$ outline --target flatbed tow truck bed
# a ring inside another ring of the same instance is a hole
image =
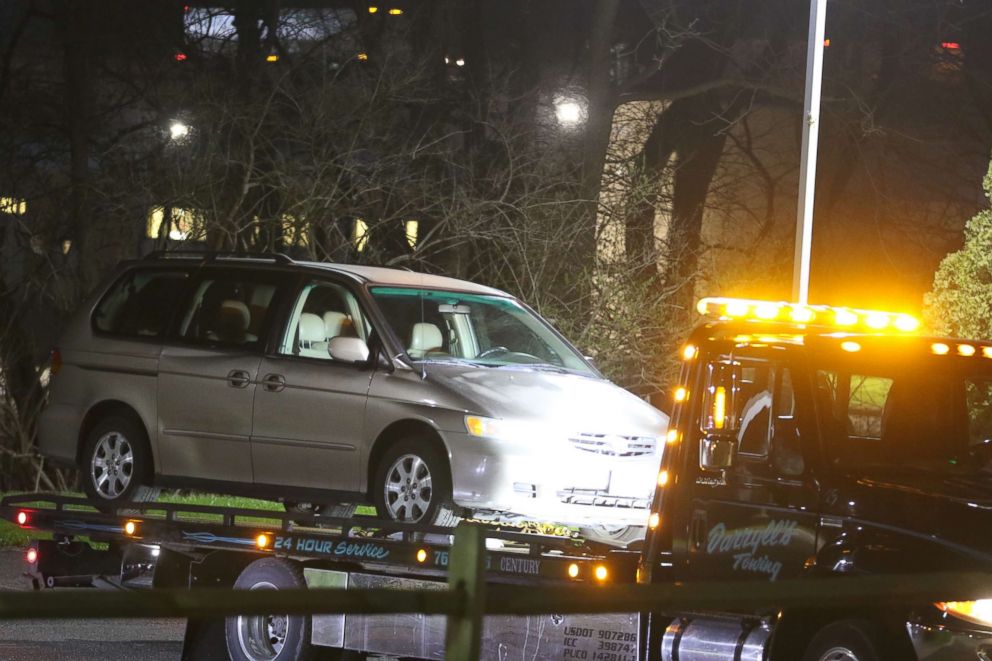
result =
[[[35,540],[27,553],[28,574],[36,589],[68,587],[103,587],[123,589],[230,587],[263,558],[276,558],[296,569],[304,582],[297,587],[444,589],[452,542],[452,529],[395,523],[360,514],[348,518],[209,506],[162,503],[134,503],[124,510],[106,513],[95,510],[87,499],[51,494],[9,495],[0,501],[0,516],[28,530],[51,534],[52,540]],[[498,525],[480,524],[485,530],[487,548],[484,557],[486,582],[539,587],[567,583],[634,582],[638,554],[572,538],[507,530]],[[633,661],[637,656],[640,627],[638,615],[593,615],[487,616],[480,658],[581,658],[602,661]],[[414,658],[444,658],[444,617],[403,613],[399,615],[313,615],[309,641],[315,646]],[[214,658],[224,641],[206,640],[204,631],[187,631],[185,659]]]

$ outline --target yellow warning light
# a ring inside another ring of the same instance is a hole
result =
[[[755,306],[754,315],[758,318],[764,320],[773,320],[778,317],[780,308],[778,304],[767,302],[761,302]]]
[[[936,342],[931,345],[931,349],[934,354],[939,355],[947,355],[950,350],[949,346],[945,343],[940,342]]]
[[[596,579],[601,582],[606,581],[608,577],[608,571],[605,565],[597,565],[594,571],[594,575]]]
[[[576,563],[571,563],[568,567],[567,572],[569,577],[574,579],[578,577],[579,573],[579,565]]]
[[[815,319],[815,312],[810,308],[802,306],[794,306],[790,312],[790,316],[791,320],[797,323],[803,323],[803,324],[811,322]]]
[[[982,348],[982,355],[987,358],[992,358],[992,347],[988,346]]]
[[[357,54],[357,59],[360,61],[366,61],[370,58],[369,57],[367,53],[362,52]]]
[[[261,549],[265,549],[269,546],[271,541],[269,535],[264,533],[260,533],[256,538],[255,542],[257,548]]]
[[[128,521],[124,524],[123,529],[124,533],[128,536],[134,536],[137,531],[137,524],[133,521]]]
[[[268,54],[265,58],[267,62],[273,63],[278,61],[279,59],[279,55],[274,53]]]
[[[684,402],[688,397],[688,391],[683,387],[678,387],[674,392],[674,400],[677,402]]]
[[[428,557],[428,551],[422,548],[417,551],[416,555],[416,559],[418,563],[425,563]]]
[[[917,317],[904,313],[857,309],[819,305],[804,305],[793,303],[715,297],[701,299],[696,306],[701,314],[725,320],[731,319],[749,321],[782,322],[849,328],[860,327],[874,331],[890,331],[904,333],[916,332],[921,326]]]
[[[839,326],[851,326],[857,324],[858,320],[858,315],[853,311],[845,309],[836,309],[834,312],[834,323]]]
[[[404,13],[402,9],[396,8],[392,8],[388,10],[388,14],[390,15],[397,16],[401,15]]]
[[[883,312],[870,312],[864,316],[864,324],[871,329],[880,330],[885,328],[889,323],[890,319],[889,315]]]
[[[840,344],[842,350],[853,353],[861,350],[861,346],[859,343],[852,341],[845,341]]]
[[[664,487],[668,484],[669,480],[669,472],[666,470],[661,470],[658,475],[657,483],[659,487]]]
[[[650,515],[648,525],[651,530],[657,529],[660,523],[660,516],[658,512],[654,512]]]
[[[376,6],[372,5],[368,7],[368,13],[370,14],[374,14],[378,12],[379,10],[378,6]]]
[[[698,350],[696,346],[689,344],[684,347],[682,351],[682,358],[687,361],[692,360],[697,354]]]
[[[679,432],[675,429],[670,429],[666,435],[666,440],[668,444],[676,443],[679,439]]]
[[[713,402],[713,425],[714,429],[720,430],[724,428],[726,417],[726,388],[722,386],[715,387]]]
[[[973,345],[965,344],[959,344],[957,347],[958,354],[962,356],[972,356],[976,353],[976,349]]]

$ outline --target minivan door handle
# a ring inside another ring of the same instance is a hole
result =
[[[282,391],[285,387],[286,380],[282,375],[274,374],[268,374],[261,380],[266,391],[273,392],[277,392]]]
[[[251,380],[250,374],[246,371],[242,370],[232,370],[227,376],[228,386],[241,389],[246,387],[250,384]]]

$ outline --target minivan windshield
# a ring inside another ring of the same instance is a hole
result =
[[[489,367],[528,366],[534,369],[555,369],[591,375],[596,375],[578,352],[551,329],[549,325],[513,298],[428,289],[385,287],[373,287],[370,292],[395,335],[404,345],[409,356],[416,361],[447,362],[466,362]]]

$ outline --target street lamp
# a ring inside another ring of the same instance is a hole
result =
[[[170,138],[175,141],[180,141],[188,137],[190,130],[190,126],[178,120],[172,122],[169,127]]]
[[[554,102],[555,113],[558,121],[562,126],[573,126],[579,123],[583,120],[584,110],[582,105],[576,99],[565,97],[557,97]]]

